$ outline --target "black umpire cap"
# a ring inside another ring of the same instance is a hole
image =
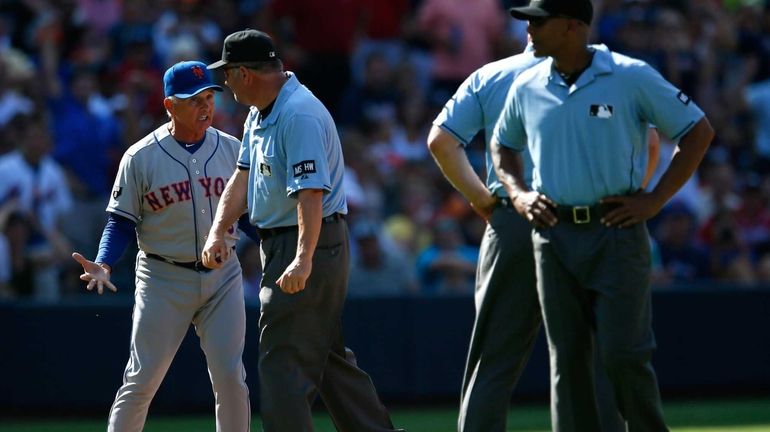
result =
[[[222,59],[207,66],[208,69],[216,69],[231,63],[262,62],[266,62],[279,60],[279,56],[272,39],[267,33],[252,29],[247,29],[230,34],[225,38],[222,53]]]
[[[577,19],[589,25],[591,24],[593,13],[593,7],[590,0],[531,0],[528,6],[510,8],[509,12],[515,18],[521,20],[528,20],[532,18],[559,17],[565,17]]]

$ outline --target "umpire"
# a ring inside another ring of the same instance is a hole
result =
[[[216,269],[228,257],[229,251],[224,241],[225,231],[246,209],[260,236],[264,271],[260,296],[261,301],[259,363],[263,427],[267,431],[313,431],[311,406],[317,394],[321,396],[338,430],[345,432],[394,431],[389,414],[380,401],[370,377],[357,366],[352,351],[345,348],[341,331],[341,316],[348,283],[349,239],[345,216],[347,208],[343,184],[344,163],[340,143],[332,117],[320,101],[289,72],[285,72],[270,36],[257,30],[245,30],[231,34],[225,39],[221,61],[209,65],[209,69],[221,69],[236,100],[251,107],[244,126],[244,134],[236,171],[228,183],[203,253],[203,264]]]
[[[497,119],[504,106],[508,90],[518,75],[544,60],[534,56],[530,44],[525,52],[484,65],[471,74],[460,86],[435,119],[427,141],[431,153],[447,179],[467,198],[472,207],[487,223],[481,243],[476,278],[475,298],[476,316],[471,337],[461,391],[458,432],[496,432],[505,430],[511,394],[531,354],[541,322],[540,306],[537,296],[534,259],[530,224],[515,211],[511,201],[493,169],[489,145]],[[617,411],[608,378],[597,362],[596,377],[596,399],[602,432],[627,430]],[[486,159],[486,183],[481,179],[470,164],[465,150],[480,130],[484,133]],[[643,186],[647,184],[656,167],[659,145],[657,130],[650,127],[648,141],[650,155]],[[528,153],[523,151],[525,184],[531,184],[532,163]],[[605,45],[592,45],[592,49],[608,51]],[[585,399],[592,400],[591,393],[585,393]]]
[[[594,49],[587,45],[593,9],[590,0],[532,0],[528,6],[511,9],[513,17],[527,21],[535,56],[545,59],[520,75],[512,85],[504,109],[493,133],[492,148],[494,167],[518,211],[535,226],[532,235],[539,294],[550,352],[553,418],[554,431],[599,431],[598,419],[588,416],[594,404],[583,396],[592,390],[592,346],[595,341],[614,390],[618,407],[630,431],[667,431],[651,357],[655,344],[651,321],[650,269],[651,265],[649,237],[645,221],[656,214],[697,168],[713,137],[713,130],[701,109],[646,63],[612,52]],[[678,141],[678,147],[663,177],[649,193],[641,189],[646,163],[646,137],[649,124],[655,124],[663,134]],[[527,148],[533,164],[531,192],[524,181],[521,166],[512,150],[520,152]]]

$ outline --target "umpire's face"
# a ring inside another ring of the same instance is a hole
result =
[[[550,17],[529,17],[527,31],[532,43],[535,57],[544,57],[558,55],[561,50],[569,39],[573,37],[572,31],[575,25],[577,25],[577,20],[566,17],[556,16]]]
[[[213,89],[207,89],[186,99],[176,98],[171,99],[171,103],[167,105],[173,123],[176,130],[193,136],[199,138],[203,136],[212,123],[215,109],[215,98]]]
[[[241,65],[235,64],[237,65],[227,65],[222,68],[225,78],[225,84],[232,92],[236,101],[242,104],[249,105],[249,101],[245,100],[244,89],[245,80],[247,79],[248,69]]]

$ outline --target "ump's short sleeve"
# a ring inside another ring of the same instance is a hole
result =
[[[517,151],[523,151],[526,147],[526,134],[520,113],[520,109],[516,95],[518,91],[515,82],[509,91],[501,114],[497,121],[493,135],[494,139],[504,146]]]
[[[692,128],[704,115],[703,111],[692,101],[690,97],[664,79],[655,69],[646,64],[635,69],[635,78],[630,81],[636,83],[636,93],[639,99],[641,120],[653,124],[667,136],[674,140],[678,139]]]
[[[251,125],[251,120],[252,116],[248,115],[244,124],[243,131],[243,136],[241,142],[238,158],[237,167],[246,169],[250,168],[250,148],[251,144],[248,137],[250,136],[249,132]]]
[[[332,133],[325,128],[321,118],[314,116],[299,114],[294,117],[290,127],[285,130],[283,144],[285,148],[286,160],[287,195],[292,195],[302,189],[321,189],[327,192],[331,192],[331,185],[328,161],[327,151],[335,151],[327,148],[326,143],[331,141],[327,134]]]
[[[476,89],[476,83],[478,74],[474,73],[464,81],[450,100],[445,105],[433,123],[454,136],[462,145],[467,146],[476,134],[484,127],[483,108],[478,98]]]
[[[141,163],[135,159],[132,154],[125,153],[122,158],[106,211],[111,212],[129,219],[138,224],[141,218],[143,198],[143,187],[137,171],[140,169],[136,164]]]

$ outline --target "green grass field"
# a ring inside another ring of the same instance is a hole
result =
[[[719,431],[752,432],[770,432],[770,399],[754,399],[752,400],[690,401],[668,402],[665,407],[667,421],[672,430],[678,432],[715,432]],[[393,419],[397,426],[405,428],[410,432],[451,432],[455,430],[456,408],[427,408],[425,409],[393,409]],[[74,420],[45,419],[41,420],[7,421],[0,422],[0,432],[102,432],[105,428],[104,419]],[[546,432],[550,429],[548,408],[543,405],[517,405],[510,411],[508,431]],[[214,431],[213,416],[203,417],[160,417],[151,415],[145,428],[145,432],[181,432]],[[335,430],[328,416],[321,411],[315,418],[316,432],[334,432]],[[261,424],[256,418],[251,429],[256,432],[261,430]]]

